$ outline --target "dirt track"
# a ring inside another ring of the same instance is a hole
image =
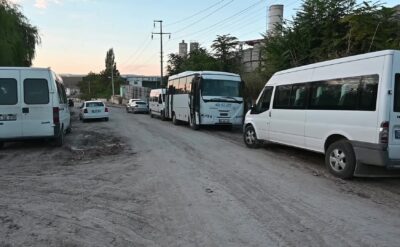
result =
[[[122,109],[113,108],[110,122],[74,123],[74,133],[67,137],[67,145],[61,149],[54,148],[43,142],[7,145],[0,153],[0,246],[198,246],[397,246],[400,233],[400,179],[356,179],[352,181],[343,181],[332,177],[325,170],[321,155],[275,145],[253,151],[244,147],[240,134],[210,129],[195,132],[184,126],[179,126],[143,115],[126,114]]]

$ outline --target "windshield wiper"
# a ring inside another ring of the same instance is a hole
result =
[[[243,102],[238,100],[234,97],[230,96],[223,96],[223,97],[228,99],[232,99],[236,102],[238,103],[242,103]]]

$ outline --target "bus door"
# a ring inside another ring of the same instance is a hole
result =
[[[200,113],[200,77],[196,76],[192,81],[191,91],[190,96],[189,105],[190,103],[190,114],[192,118],[193,116],[193,114],[198,113],[196,116],[197,120],[196,121],[199,125],[200,121],[200,116],[199,118]]]

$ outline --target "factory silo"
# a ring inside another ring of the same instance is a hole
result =
[[[179,56],[183,57],[187,55],[188,49],[188,44],[184,42],[186,41],[182,40],[182,43],[179,43]]]
[[[272,5],[269,7],[268,14],[268,33],[272,35],[277,33],[276,28],[277,26],[282,25],[283,21],[283,19],[284,5]]]

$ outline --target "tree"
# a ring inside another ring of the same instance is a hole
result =
[[[10,3],[6,0],[0,0],[0,66],[31,66],[35,55],[36,45],[40,44],[40,39],[37,27],[31,25],[28,20],[20,11],[18,6]]]
[[[238,44],[238,41],[236,37],[230,36],[230,34],[225,34],[227,35],[217,35],[217,37],[213,42],[211,46],[214,52],[215,57],[216,57],[219,62],[220,70],[225,71],[229,71],[233,72],[233,70],[237,69],[238,55],[236,48]]]
[[[126,82],[121,78],[115,62],[115,56],[112,48],[107,51],[105,61],[105,69],[98,74],[91,72],[86,76],[83,79],[79,84],[80,89],[81,93],[81,98],[85,99],[98,98],[109,98],[112,94],[111,76],[111,72],[113,69],[114,77],[114,82],[115,92],[118,92],[121,85]],[[89,84],[90,86],[90,93],[89,90]]]
[[[188,56],[182,57],[177,54],[169,54],[169,58],[167,68],[168,74],[169,76],[183,72],[193,70],[191,71],[214,70],[218,70],[219,67],[215,58],[204,48],[200,48],[193,51],[188,54]]]
[[[381,4],[372,4],[365,2],[360,5],[356,5],[356,0],[304,0],[300,9],[296,14],[292,22],[285,22],[280,28],[282,34],[274,35],[266,34],[265,37],[263,52],[263,72],[266,78],[268,78],[277,71],[293,67],[351,55],[361,54],[366,52],[387,49],[400,49],[400,18],[394,15],[393,9],[384,8]]]

